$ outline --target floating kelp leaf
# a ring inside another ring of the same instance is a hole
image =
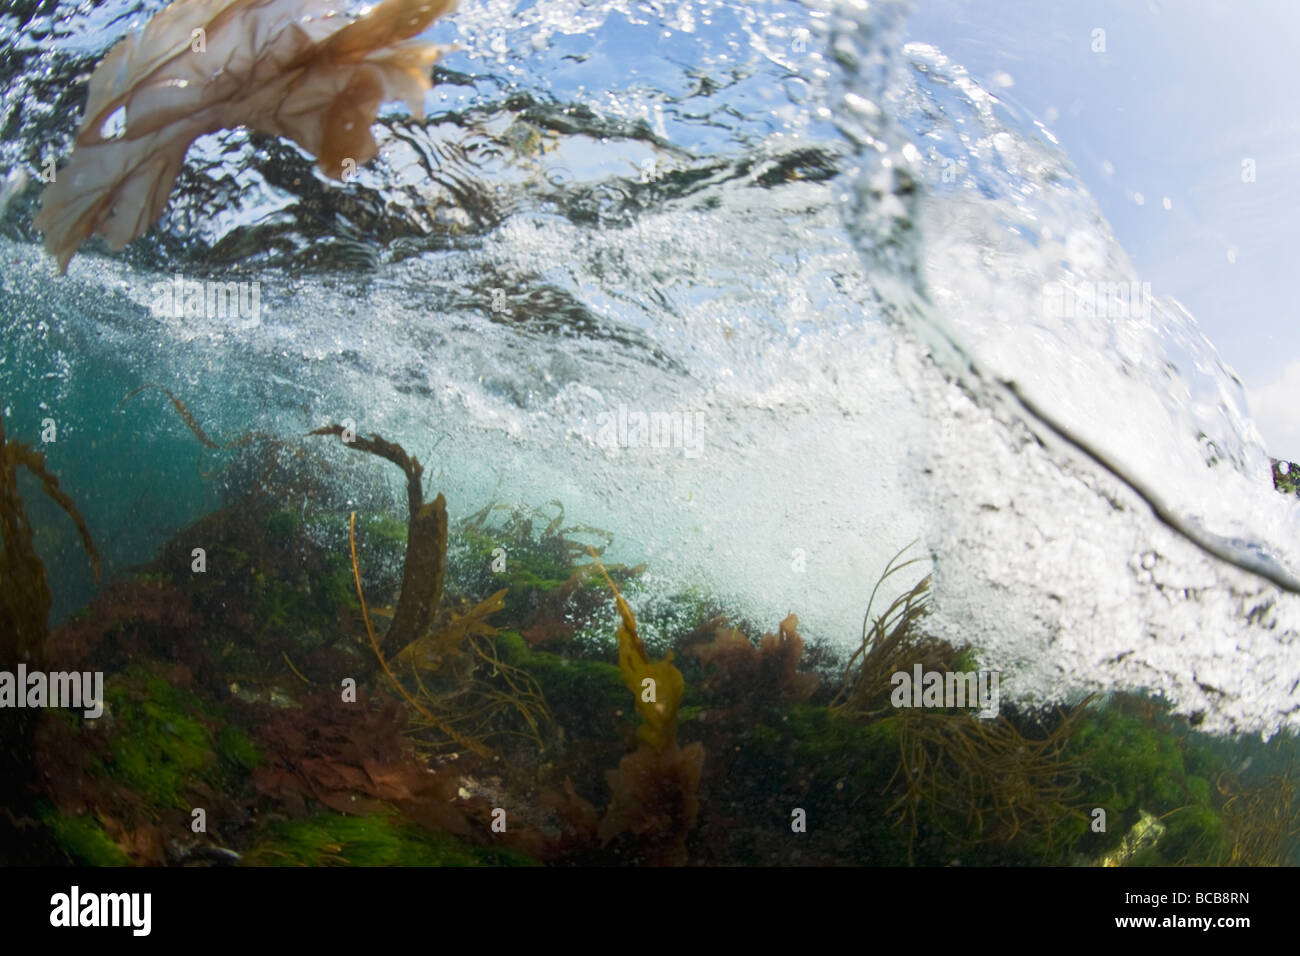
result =
[[[72,158],[45,192],[35,223],[63,272],[79,245],[97,233],[116,251],[144,233],[162,212],[189,147],[200,135],[239,126],[290,139],[315,156],[322,173],[338,179],[375,156],[379,149],[369,129],[382,102],[402,100],[417,117],[422,116],[423,96],[431,85],[426,72],[445,50],[409,40],[454,6],[455,0],[388,0],[357,20],[348,23],[337,0],[179,0],[156,15],[139,34],[126,37],[113,48],[95,71]]]

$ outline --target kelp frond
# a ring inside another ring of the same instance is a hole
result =
[[[454,8],[454,0],[384,0],[353,20],[313,0],[177,0],[110,49],[91,76],[86,105],[71,159],[45,191],[35,223],[63,273],[81,243],[98,234],[115,250],[145,233],[162,212],[191,143],[204,134],[243,126],[263,134],[288,138],[316,157],[319,170],[337,179],[379,153],[370,129],[382,102],[402,100],[419,119],[430,82],[427,71],[445,50],[415,39],[433,20]]]
[[[355,511],[350,515],[349,532],[349,539],[354,576],[363,619],[372,649],[389,680],[408,703],[435,728],[458,744],[469,749],[482,756],[491,757],[491,751],[482,744],[461,735],[413,698],[396,677],[384,656],[367,612],[355,544]]]
[[[409,516],[407,544],[401,592],[392,622],[382,641],[383,650],[390,655],[419,639],[428,631],[440,602],[446,569],[447,535],[447,515],[445,499],[440,493],[432,503],[424,503],[422,481],[423,467],[417,458],[408,455],[401,446],[372,433],[370,437],[353,436],[340,425],[335,424],[312,431],[309,435],[336,435],[350,448],[375,455],[398,465],[406,475]]]
[[[352,435],[337,424],[312,431],[313,435],[336,435],[350,447],[398,464],[407,477],[409,521],[401,592],[386,634],[378,639],[362,599],[362,611],[370,644],[386,675],[413,708],[412,726],[419,742],[433,749],[443,748],[445,740],[483,755],[492,753],[484,741],[491,736],[521,736],[543,749],[546,725],[552,719],[539,685],[530,675],[502,661],[493,642],[498,630],[487,621],[504,606],[505,589],[467,609],[451,608],[439,616],[447,558],[448,519],[445,499],[440,493],[432,503],[423,502],[422,465],[399,445],[372,433],[369,438]],[[354,536],[350,530],[359,598],[361,591]]]
[[[670,650],[662,661],[652,662],[645,646],[638,633],[634,614],[593,551],[592,557],[615,596],[620,622],[616,632],[619,648],[619,668],[624,683],[633,694],[636,709],[643,721],[638,731],[639,740],[657,750],[675,746],[677,713],[685,688],[683,674],[672,664],[673,654]]]
[[[256,435],[247,431],[229,442],[217,442],[208,435],[184,402],[166,387],[152,383],[147,383],[134,389],[122,398],[117,407],[118,411],[134,397],[148,390],[155,389],[162,391],[168,398],[182,421],[204,447],[213,450],[223,450],[241,447],[251,442]]]
[[[20,661],[36,662],[41,659],[48,630],[48,617],[51,601],[44,565],[35,551],[32,531],[18,487],[17,470],[21,465],[38,479],[47,495],[65,511],[74,522],[98,580],[101,570],[100,559],[84,519],[69,496],[60,488],[58,479],[45,468],[44,454],[15,439],[6,439],[3,420],[0,415],[0,666],[10,666]]]
[[[687,861],[686,839],[697,823],[700,807],[698,792],[703,770],[704,750],[699,741],[679,748],[676,737],[677,713],[685,688],[684,677],[672,663],[672,651],[662,661],[652,662],[639,635],[632,610],[592,550],[591,555],[614,594],[620,619],[616,634],[619,646],[619,667],[622,680],[634,696],[635,708],[642,719],[637,750],[621,759],[618,769],[605,773],[613,798],[596,832],[603,845],[619,837],[635,839],[643,859],[651,865],[684,865]]]

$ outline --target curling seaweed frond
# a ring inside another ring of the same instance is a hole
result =
[[[633,613],[593,550],[591,555],[614,594],[620,619],[616,634],[619,646],[619,668],[624,683],[634,696],[635,707],[643,722],[638,729],[639,739],[653,749],[662,750],[675,746],[677,713],[685,688],[683,674],[672,664],[673,654],[670,650],[662,661],[651,662],[647,650],[639,635]]]

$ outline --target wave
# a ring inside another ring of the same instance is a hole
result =
[[[19,434],[46,410],[98,437],[94,456],[57,444],[49,457],[94,524],[117,529],[132,506],[178,525],[207,501],[183,424],[116,403],[144,381],[181,393],[212,434],[262,430],[288,437],[346,418],[419,454],[454,513],[470,514],[492,500],[533,505],[558,499],[573,518],[617,533],[610,559],[649,562],[645,599],[688,585],[709,587],[739,613],[770,624],[797,610],[804,635],[842,649],[856,645],[870,585],[899,546],[920,538],[936,570],[933,625],[943,637],[976,644],[1008,695],[1035,702],[1139,686],[1165,696],[1207,730],[1272,732],[1297,723],[1299,600],[1279,586],[1300,567],[1295,504],[1272,492],[1269,465],[1235,379],[1176,300],[1150,298],[1049,130],[1001,102],[932,47],[902,42],[906,6],[892,3],[471,3],[428,36],[461,46],[437,68],[423,123],[388,109],[375,130],[380,156],[343,185],[324,180],[295,146],[239,130],[200,139],[158,228],[118,256],[82,254],[59,279],[30,228],[46,158],[66,155],[78,112],[75,83],[114,40],[163,4],[115,0],[95,6],[16,6],[0,23],[7,83],[3,152],[14,170],[3,219],[3,384]],[[258,282],[260,321],[240,328],[223,316],[157,314],[155,288],[176,278]],[[109,566],[145,559],[161,530],[117,534],[105,549]]]

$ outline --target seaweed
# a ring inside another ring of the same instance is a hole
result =
[[[376,635],[364,597],[356,548],[354,511],[349,522],[349,542],[357,595],[370,647],[391,684],[415,711],[415,731],[430,731],[485,758],[495,756],[485,741],[491,735],[522,736],[540,748],[545,746],[545,725],[549,720],[549,711],[539,686],[531,676],[503,660],[492,642],[497,630],[485,620],[503,607],[504,590],[472,606],[449,610],[443,620],[437,620],[447,562],[447,514],[444,496],[439,494],[433,503],[423,502],[422,465],[402,448],[372,433],[370,439],[354,437],[344,443],[396,463],[407,477],[409,521],[401,590],[391,622],[382,642]],[[394,664],[404,667],[417,689],[409,691],[392,668]],[[310,433],[346,437],[343,427],[335,424]],[[513,730],[508,726],[510,717],[518,718],[525,730]],[[435,750],[445,745],[436,739],[428,742]]]
[[[72,158],[43,194],[41,209],[34,221],[63,273],[78,247],[94,234],[102,235],[115,250],[145,233],[162,212],[190,145],[201,135],[239,126],[290,139],[314,155],[322,172],[336,178],[376,155],[379,147],[369,129],[383,100],[402,100],[419,117],[430,82],[425,71],[445,50],[412,39],[455,4],[450,0],[386,0],[355,18],[320,15],[321,7],[303,0],[266,0],[253,4],[231,0],[179,0],[154,15],[140,32],[117,42],[94,71]],[[202,55],[194,56],[192,29],[202,38]]]
[[[172,583],[142,575],[133,580],[117,581],[95,596],[85,613],[55,629],[47,640],[47,660],[67,668],[78,668],[91,663],[104,670],[116,670],[126,667],[131,659],[148,654],[164,654],[196,664],[194,642],[185,640],[194,630],[198,617],[186,592]]]
[[[987,721],[969,713],[902,710],[893,719],[899,747],[899,764],[891,783],[901,791],[890,808],[899,823],[909,831],[909,862],[923,823],[941,830],[960,845],[982,844],[991,850],[1018,842],[1038,861],[1058,860],[1087,829],[1081,790],[1082,764],[1065,753],[1068,744],[1087,712],[1087,700],[1059,717],[1054,728],[1040,739],[1026,736],[1006,716]]]
[[[1268,777],[1258,785],[1246,786],[1225,776],[1219,778],[1216,789],[1224,800],[1222,810],[1231,844],[1226,861],[1228,865],[1255,866],[1283,866],[1293,862],[1297,839],[1300,835],[1300,804],[1296,799],[1300,776],[1293,766]]]
[[[149,572],[109,586],[83,613],[40,642],[47,660],[125,671],[109,678],[106,717],[88,734],[75,713],[43,713],[37,733],[38,792],[49,801],[26,824],[25,844],[50,858],[102,864],[187,864],[203,859],[274,865],[699,864],[1197,863],[1276,864],[1291,860],[1300,830],[1290,773],[1247,783],[1153,703],[1113,694],[1107,706],[1038,714],[1009,706],[993,721],[958,710],[894,708],[889,700],[895,671],[974,669],[974,653],[926,633],[930,578],[922,577],[879,613],[873,608],[885,581],[920,563],[895,554],[870,594],[859,643],[836,682],[807,670],[805,642],[794,613],[756,641],[691,588],[633,610],[619,589],[640,570],[601,563],[611,536],[549,512],[490,507],[452,527],[443,495],[425,502],[422,465],[399,446],[373,434],[346,444],[400,466],[407,480],[407,521],[351,513],[344,556],[333,503],[312,515],[288,497],[291,481],[319,481],[319,470],[297,457],[287,484],[269,471],[284,464],[254,445],[235,460],[263,469],[251,490],[174,536]],[[209,452],[250,444],[215,440],[169,391],[172,406]],[[607,586],[615,595],[617,664],[593,628],[609,613]],[[193,806],[205,806],[219,835],[191,837],[185,819]],[[183,574],[195,539],[209,551],[208,574]],[[357,700],[343,703],[335,689],[339,673],[360,675]],[[652,659],[644,636],[668,635],[678,655]],[[509,831],[487,826],[497,807],[510,807]],[[1111,815],[1107,832],[1087,826],[1095,806]],[[807,829],[791,837],[791,809],[806,812]],[[610,791],[601,811],[585,797]],[[336,424],[312,434],[346,435]]]
[[[486,758],[494,755],[484,741],[491,735],[522,736],[540,748],[544,747],[549,711],[539,686],[531,676],[503,660],[492,641],[497,631],[486,619],[504,607],[504,589],[471,606],[447,609],[446,616],[438,617],[447,565],[447,514],[445,498],[440,493],[433,503],[425,503],[422,484],[423,466],[400,446],[372,433],[369,438],[349,435],[340,425],[328,425],[309,434],[337,436],[349,446],[397,464],[406,476],[409,519],[401,591],[383,640],[377,638],[365,602],[355,545],[355,512],[350,518],[349,537],[355,582],[365,627],[373,652],[391,683],[415,710],[415,730],[429,730]],[[415,692],[407,689],[392,667],[402,666],[416,686]],[[510,717],[517,718],[524,730],[510,729]]]
[[[950,645],[922,634],[917,626],[928,610],[930,575],[925,576],[911,588],[899,595],[882,614],[872,620],[871,611],[881,585],[893,575],[923,560],[919,558],[896,564],[905,552],[905,548],[890,559],[872,591],[864,617],[861,642],[847,662],[842,686],[830,705],[832,710],[867,719],[892,710],[887,701],[893,686],[892,675],[899,671],[909,671],[919,662],[925,671],[948,669],[958,654]]]
[[[132,864],[157,865],[174,861],[198,844],[200,849],[219,833],[234,835],[246,823],[252,793],[246,765],[261,757],[232,719],[234,715],[216,707],[186,684],[186,669],[178,665],[168,670],[137,664],[106,681],[104,714],[93,733],[86,733],[78,715],[56,710],[42,714],[34,746],[40,792],[50,805],[40,818],[57,843],[75,858],[85,860],[90,849],[111,844]],[[193,809],[204,808],[211,829],[208,835],[194,835],[189,826]]]
[[[6,439],[3,417],[0,413],[0,665],[8,666],[19,662],[38,663],[43,659],[51,598],[44,567],[34,548],[32,531],[18,487],[18,467],[22,466],[40,481],[46,494],[67,513],[76,526],[97,580],[101,572],[100,559],[84,519],[69,496],[61,489],[57,478],[45,468],[44,454],[16,439]]]
[[[35,670],[43,667],[48,657],[48,621],[52,600],[44,566],[35,549],[32,530],[17,483],[19,465],[40,481],[45,493],[66,512],[76,526],[97,580],[101,573],[100,559],[86,523],[70,497],[61,488],[57,478],[45,466],[44,455],[21,441],[6,438],[2,411],[0,415],[0,669],[13,671],[20,662]],[[30,801],[24,788],[33,771],[32,744],[36,716],[24,708],[0,721],[0,805],[21,811]],[[7,815],[5,826],[15,818]]]
[[[728,627],[721,618],[711,622],[715,636],[711,642],[694,644],[689,652],[711,670],[701,689],[709,701],[724,701],[735,706],[784,704],[788,705],[808,700],[819,687],[819,675],[798,672],[804,645],[798,630],[798,616],[791,614],[779,623],[777,634],[768,633],[762,637],[757,647],[737,629]]]
[[[601,556],[614,537],[609,532],[584,524],[565,525],[565,510],[559,501],[551,501],[557,512],[549,517],[540,509],[519,509],[492,503],[459,524],[454,564],[460,588],[473,592],[504,586],[506,591],[500,626],[519,632],[531,646],[563,643],[588,626],[593,625],[606,604],[596,565],[576,562],[590,550]],[[629,568],[617,564],[606,567],[608,572],[622,582],[641,572],[644,566]],[[578,540],[576,536],[598,539],[602,543],[594,545]],[[534,519],[547,518],[547,524],[539,530]],[[504,514],[504,521],[493,520]]]
[[[319,866],[537,866],[537,861],[519,852],[507,848],[474,846],[462,842],[449,835],[416,829],[389,813],[374,812],[363,816],[344,816],[320,814],[304,820],[278,822],[267,828],[259,842],[245,858],[246,865]]]
[[[621,760],[618,769],[605,774],[614,796],[596,833],[604,846],[623,834],[635,839],[639,857],[651,865],[681,865],[687,861],[686,838],[697,823],[700,807],[698,793],[705,751],[699,742],[680,748],[676,739],[677,712],[684,692],[684,679],[673,663],[671,650],[662,661],[652,662],[638,633],[634,614],[602,566],[601,571],[615,596],[620,622],[616,632],[619,648],[619,669],[625,685],[633,694],[636,709],[643,721],[638,729],[639,749]]]
[[[1271,459],[1272,471],[1272,478],[1275,489],[1282,494],[1300,496],[1300,464],[1282,459]]]
[[[91,814],[70,817],[62,815],[48,802],[42,801],[38,808],[37,815],[59,846],[75,864],[103,867],[120,867],[132,865],[132,860],[108,834],[101,823]]]
[[[169,682],[153,675],[141,678],[138,672],[132,672],[124,679],[111,681],[105,691],[106,703],[117,726],[110,742],[109,772],[153,806],[168,806],[183,810],[197,805],[191,792],[216,764],[213,732],[205,722],[201,704],[194,696],[177,689]]]
[[[447,514],[445,498],[440,493],[432,503],[425,503],[422,482],[423,468],[418,459],[408,455],[403,448],[372,433],[370,437],[352,436],[340,425],[335,424],[311,431],[310,435],[336,435],[350,448],[381,457],[399,466],[406,476],[409,515],[407,541],[400,597],[389,628],[377,646],[384,655],[390,655],[420,638],[427,632],[440,601],[446,569],[447,534]]]
[[[1031,736],[1005,714],[989,720],[967,712],[939,708],[895,709],[890,702],[893,674],[919,666],[926,671],[965,670],[972,662],[969,652],[927,635],[920,626],[928,611],[929,575],[899,595],[882,614],[872,618],[871,609],[883,582],[921,559],[899,562],[906,548],[889,561],[873,589],[864,618],[862,640],[846,666],[844,683],[829,706],[832,713],[879,725],[897,741],[898,763],[885,789],[897,794],[886,810],[907,833],[908,863],[914,862],[919,841],[941,834],[949,847],[961,850],[980,845],[985,851],[1059,862],[1088,828],[1082,789],[1083,759],[1069,747],[1088,715],[1091,698],[1049,720],[1050,729]]]
[[[355,548],[355,513],[351,513],[349,543],[350,544],[357,591],[363,619],[373,652],[391,683],[413,709],[427,720],[431,726],[461,746],[472,750],[481,756],[492,757],[492,752],[483,742],[466,737],[451,727],[443,717],[436,715],[413,696],[396,677],[384,656],[380,643],[377,638],[367,610]]]
[[[355,704],[341,702],[337,694],[327,691],[309,697],[301,707],[264,713],[256,732],[262,760],[251,775],[257,792],[274,798],[278,805],[304,816],[308,798],[343,814],[370,814],[392,805],[425,825],[466,836],[473,831],[462,809],[453,804],[461,780],[452,765],[432,774],[403,735],[409,717],[397,700],[375,701],[360,697]]]

